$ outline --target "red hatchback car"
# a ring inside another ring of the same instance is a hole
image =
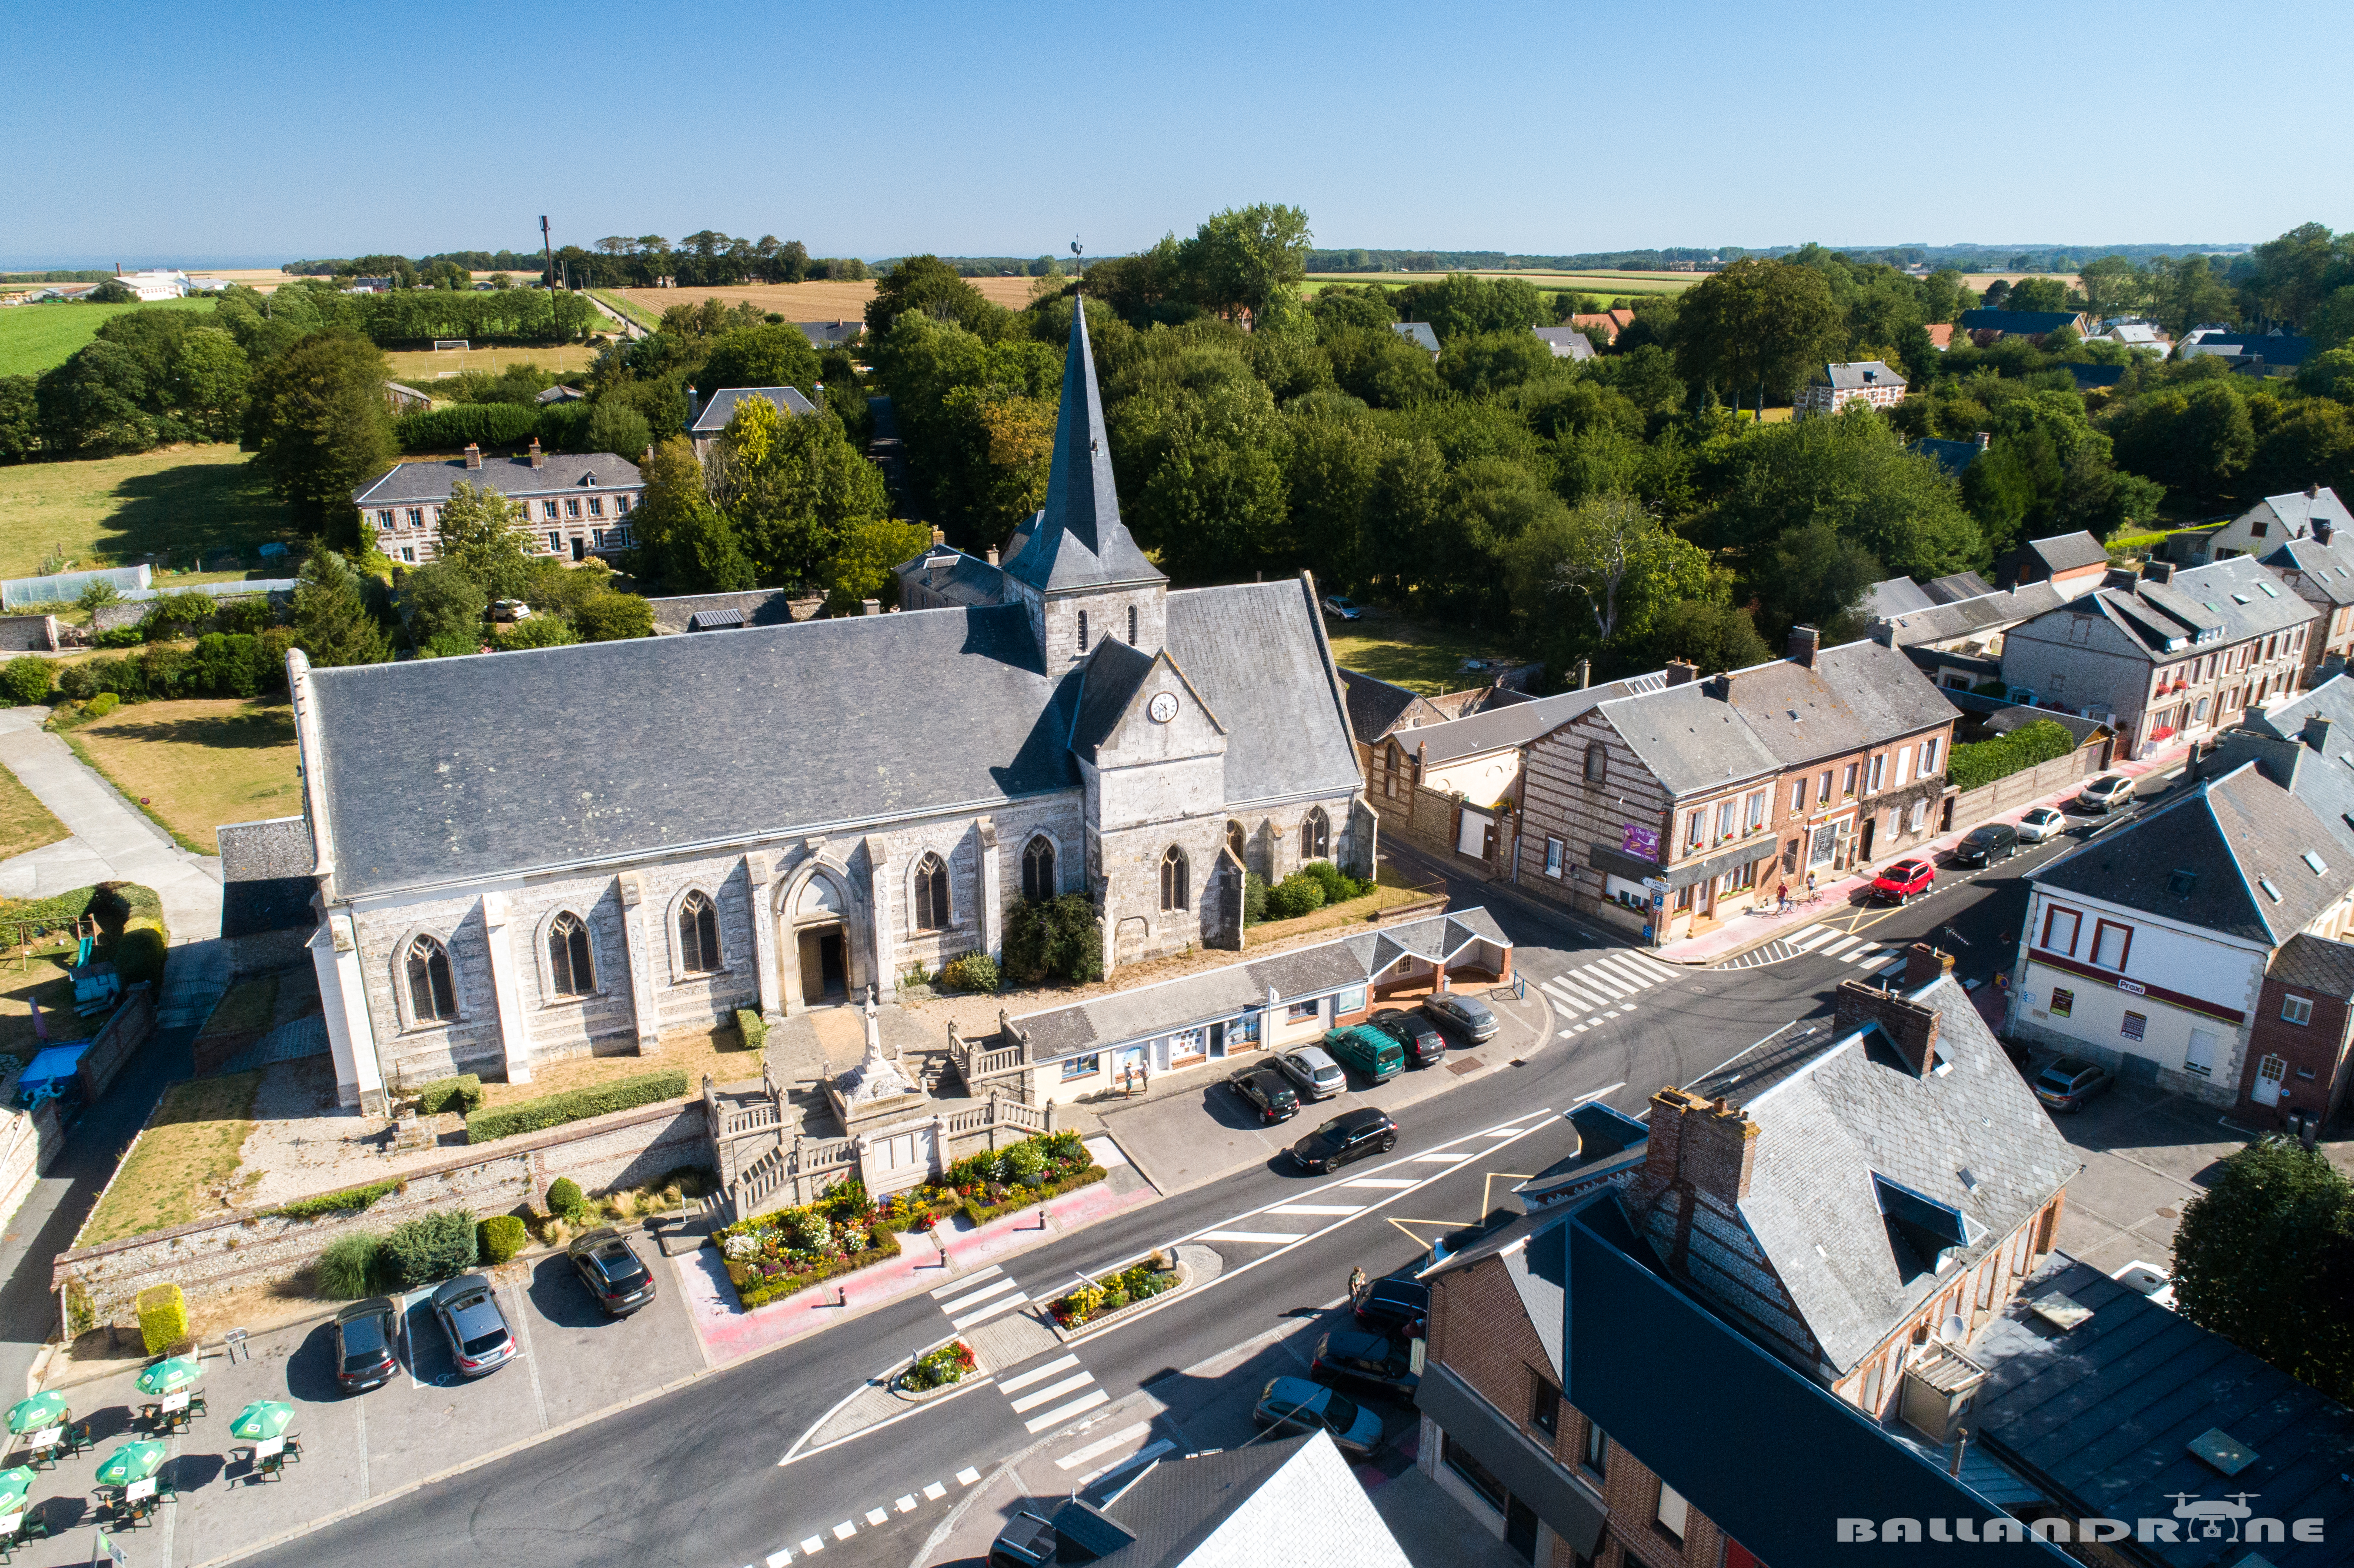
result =
[[[1912,858],[1893,863],[1876,877],[1872,886],[1873,898],[1889,899],[1902,905],[1912,895],[1926,891],[1934,884],[1935,873],[1931,863],[1925,859]]]

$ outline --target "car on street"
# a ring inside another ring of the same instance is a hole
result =
[[[1299,1094],[1282,1073],[1264,1063],[1234,1073],[1227,1080],[1229,1087],[1254,1109],[1263,1122],[1271,1124],[1283,1121],[1297,1114],[1299,1103]]]
[[[1369,1457],[1379,1446],[1383,1428],[1379,1417],[1331,1389],[1303,1378],[1279,1377],[1267,1383],[1253,1411],[1253,1420],[1261,1426],[1282,1434],[1328,1432],[1344,1454],[1353,1458]]]
[[[2021,836],[2017,829],[2006,823],[1989,822],[1972,830],[1955,848],[1952,858],[1956,865],[1994,865],[2009,859],[2018,852]]]
[[[1935,870],[1930,862],[1923,858],[1909,858],[1892,863],[1875,878],[1870,889],[1872,898],[1891,900],[1902,906],[1913,895],[1928,890],[1935,882]]]
[[[2019,836],[2022,842],[2037,843],[2043,842],[2064,831],[2066,821],[2064,814],[2056,808],[2045,806],[2033,808],[2025,813],[2018,826]]]
[[[1418,1067],[1444,1060],[1448,1048],[1445,1034],[1420,1012],[1388,1008],[1373,1015],[1370,1022],[1372,1026],[1387,1033],[1403,1046],[1408,1065]]]
[[[584,1234],[570,1244],[568,1256],[580,1279],[609,1316],[619,1318],[630,1315],[653,1300],[657,1290],[654,1277],[623,1236],[611,1227],[601,1227]]]
[[[1337,1330],[1322,1337],[1317,1344],[1310,1367],[1310,1378],[1328,1386],[1352,1387],[1412,1403],[1420,1380],[1415,1351],[1418,1340],[1397,1341],[1381,1335]]]
[[[1345,1072],[1321,1047],[1310,1045],[1278,1053],[1274,1059],[1278,1069],[1296,1085],[1302,1097],[1312,1101],[1330,1099],[1346,1086]]]
[[[515,1355],[516,1345],[497,1301],[492,1281],[480,1274],[466,1274],[440,1286],[431,1298],[431,1309],[449,1339],[459,1375],[467,1378],[481,1377],[503,1365]]]
[[[1043,1568],[1056,1562],[1059,1547],[1059,1534],[1047,1518],[1026,1510],[1017,1513],[998,1533],[985,1559],[986,1568]]]
[[[1288,1151],[1295,1163],[1310,1173],[1325,1173],[1362,1159],[1394,1149],[1399,1128],[1384,1111],[1369,1107],[1345,1112],[1328,1121],[1296,1142]]]
[[[2062,1056],[2047,1065],[2035,1077],[2032,1088],[2038,1099],[2056,1111],[2074,1113],[2109,1086],[2113,1078],[2105,1069],[2082,1060]]]
[[[1342,596],[1326,596],[1322,601],[1322,607],[1326,613],[1339,620],[1349,621],[1360,619],[1363,613],[1363,607]]]
[[[1328,1030],[1322,1039],[1325,1051],[1345,1066],[1352,1067],[1377,1084],[1387,1081],[1404,1070],[1405,1060],[1404,1046],[1387,1033],[1365,1023]]]
[[[1430,1289],[1426,1282],[1394,1277],[1373,1280],[1359,1292],[1353,1301],[1353,1318],[1361,1329],[1392,1337],[1422,1336],[1429,1315]]]
[[[1494,1037],[1500,1027],[1496,1016],[1483,1002],[1450,990],[1427,997],[1420,1005],[1422,1012],[1439,1026],[1461,1033],[1473,1044],[1481,1044]]]
[[[2078,798],[2080,808],[2094,813],[2105,813],[2135,800],[2135,782],[2126,775],[2111,773],[2099,776],[2084,785]]]
[[[361,1392],[382,1385],[398,1371],[397,1351],[401,1316],[398,1305],[389,1298],[376,1298],[347,1305],[337,1313],[334,1322],[337,1383],[346,1392]]]

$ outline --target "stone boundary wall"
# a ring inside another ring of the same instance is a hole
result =
[[[122,1002],[95,1037],[79,1062],[77,1075],[80,1081],[84,1105],[94,1105],[152,1033],[156,1021],[153,985],[143,981],[126,989]]]
[[[2099,771],[2106,744],[2096,739],[2066,755],[2005,777],[1973,790],[1956,794],[1949,832],[1965,832],[1992,817],[2066,787],[2069,783]]]
[[[312,1263],[331,1241],[353,1232],[384,1233],[401,1222],[438,1210],[466,1208],[481,1219],[543,1202],[549,1183],[567,1175],[589,1192],[638,1184],[682,1166],[710,1167],[712,1145],[704,1105],[692,1099],[639,1107],[498,1142],[398,1174],[406,1185],[355,1215],[293,1219],[261,1209],[239,1210],[168,1229],[58,1254],[52,1266],[52,1289],[77,1279],[88,1291],[100,1323],[126,1317],[140,1288],[161,1282],[178,1283],[191,1300],[293,1274]]]
[[[39,1177],[46,1172],[64,1148],[65,1136],[53,1099],[28,1112],[15,1109],[0,1116],[0,1226],[12,1220]],[[0,1095],[13,1095],[14,1076],[0,1087]]]

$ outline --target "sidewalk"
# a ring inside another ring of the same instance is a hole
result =
[[[1806,907],[1795,904],[1787,914],[1756,909],[1734,916],[1714,931],[1644,950],[1666,962],[1704,967],[1738,956],[1849,906],[1870,885],[1877,871],[1870,868],[1819,885],[1818,901]],[[1907,848],[1889,860],[1947,855],[1969,832],[1988,822],[2017,823],[2031,809],[2054,805],[2077,794],[2081,779],[2062,789],[1979,821],[1965,824],[1925,845]],[[2187,747],[2178,746],[2140,760],[2120,762],[2103,771],[2137,779],[2179,766],[2188,756]]]

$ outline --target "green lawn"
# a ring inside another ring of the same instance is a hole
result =
[[[212,310],[214,302],[207,298],[135,304],[47,303],[0,309],[0,376],[37,375],[62,363],[95,337],[100,327],[111,316],[136,310]]]
[[[244,567],[260,567],[253,546],[273,540],[298,541],[292,515],[269,492],[245,454],[230,444],[171,448],[127,457],[28,463],[0,467],[0,577],[33,577],[54,551],[87,568],[101,560],[129,565],[153,554],[186,568],[200,549],[211,565],[226,551],[239,551]],[[277,575],[292,576],[293,558],[270,568]]]
[[[1327,630],[1334,658],[1341,666],[1429,695],[1488,684],[1491,673],[1464,669],[1467,660],[1518,662],[1501,635],[1418,622],[1384,615],[1348,623],[1328,621]]]

